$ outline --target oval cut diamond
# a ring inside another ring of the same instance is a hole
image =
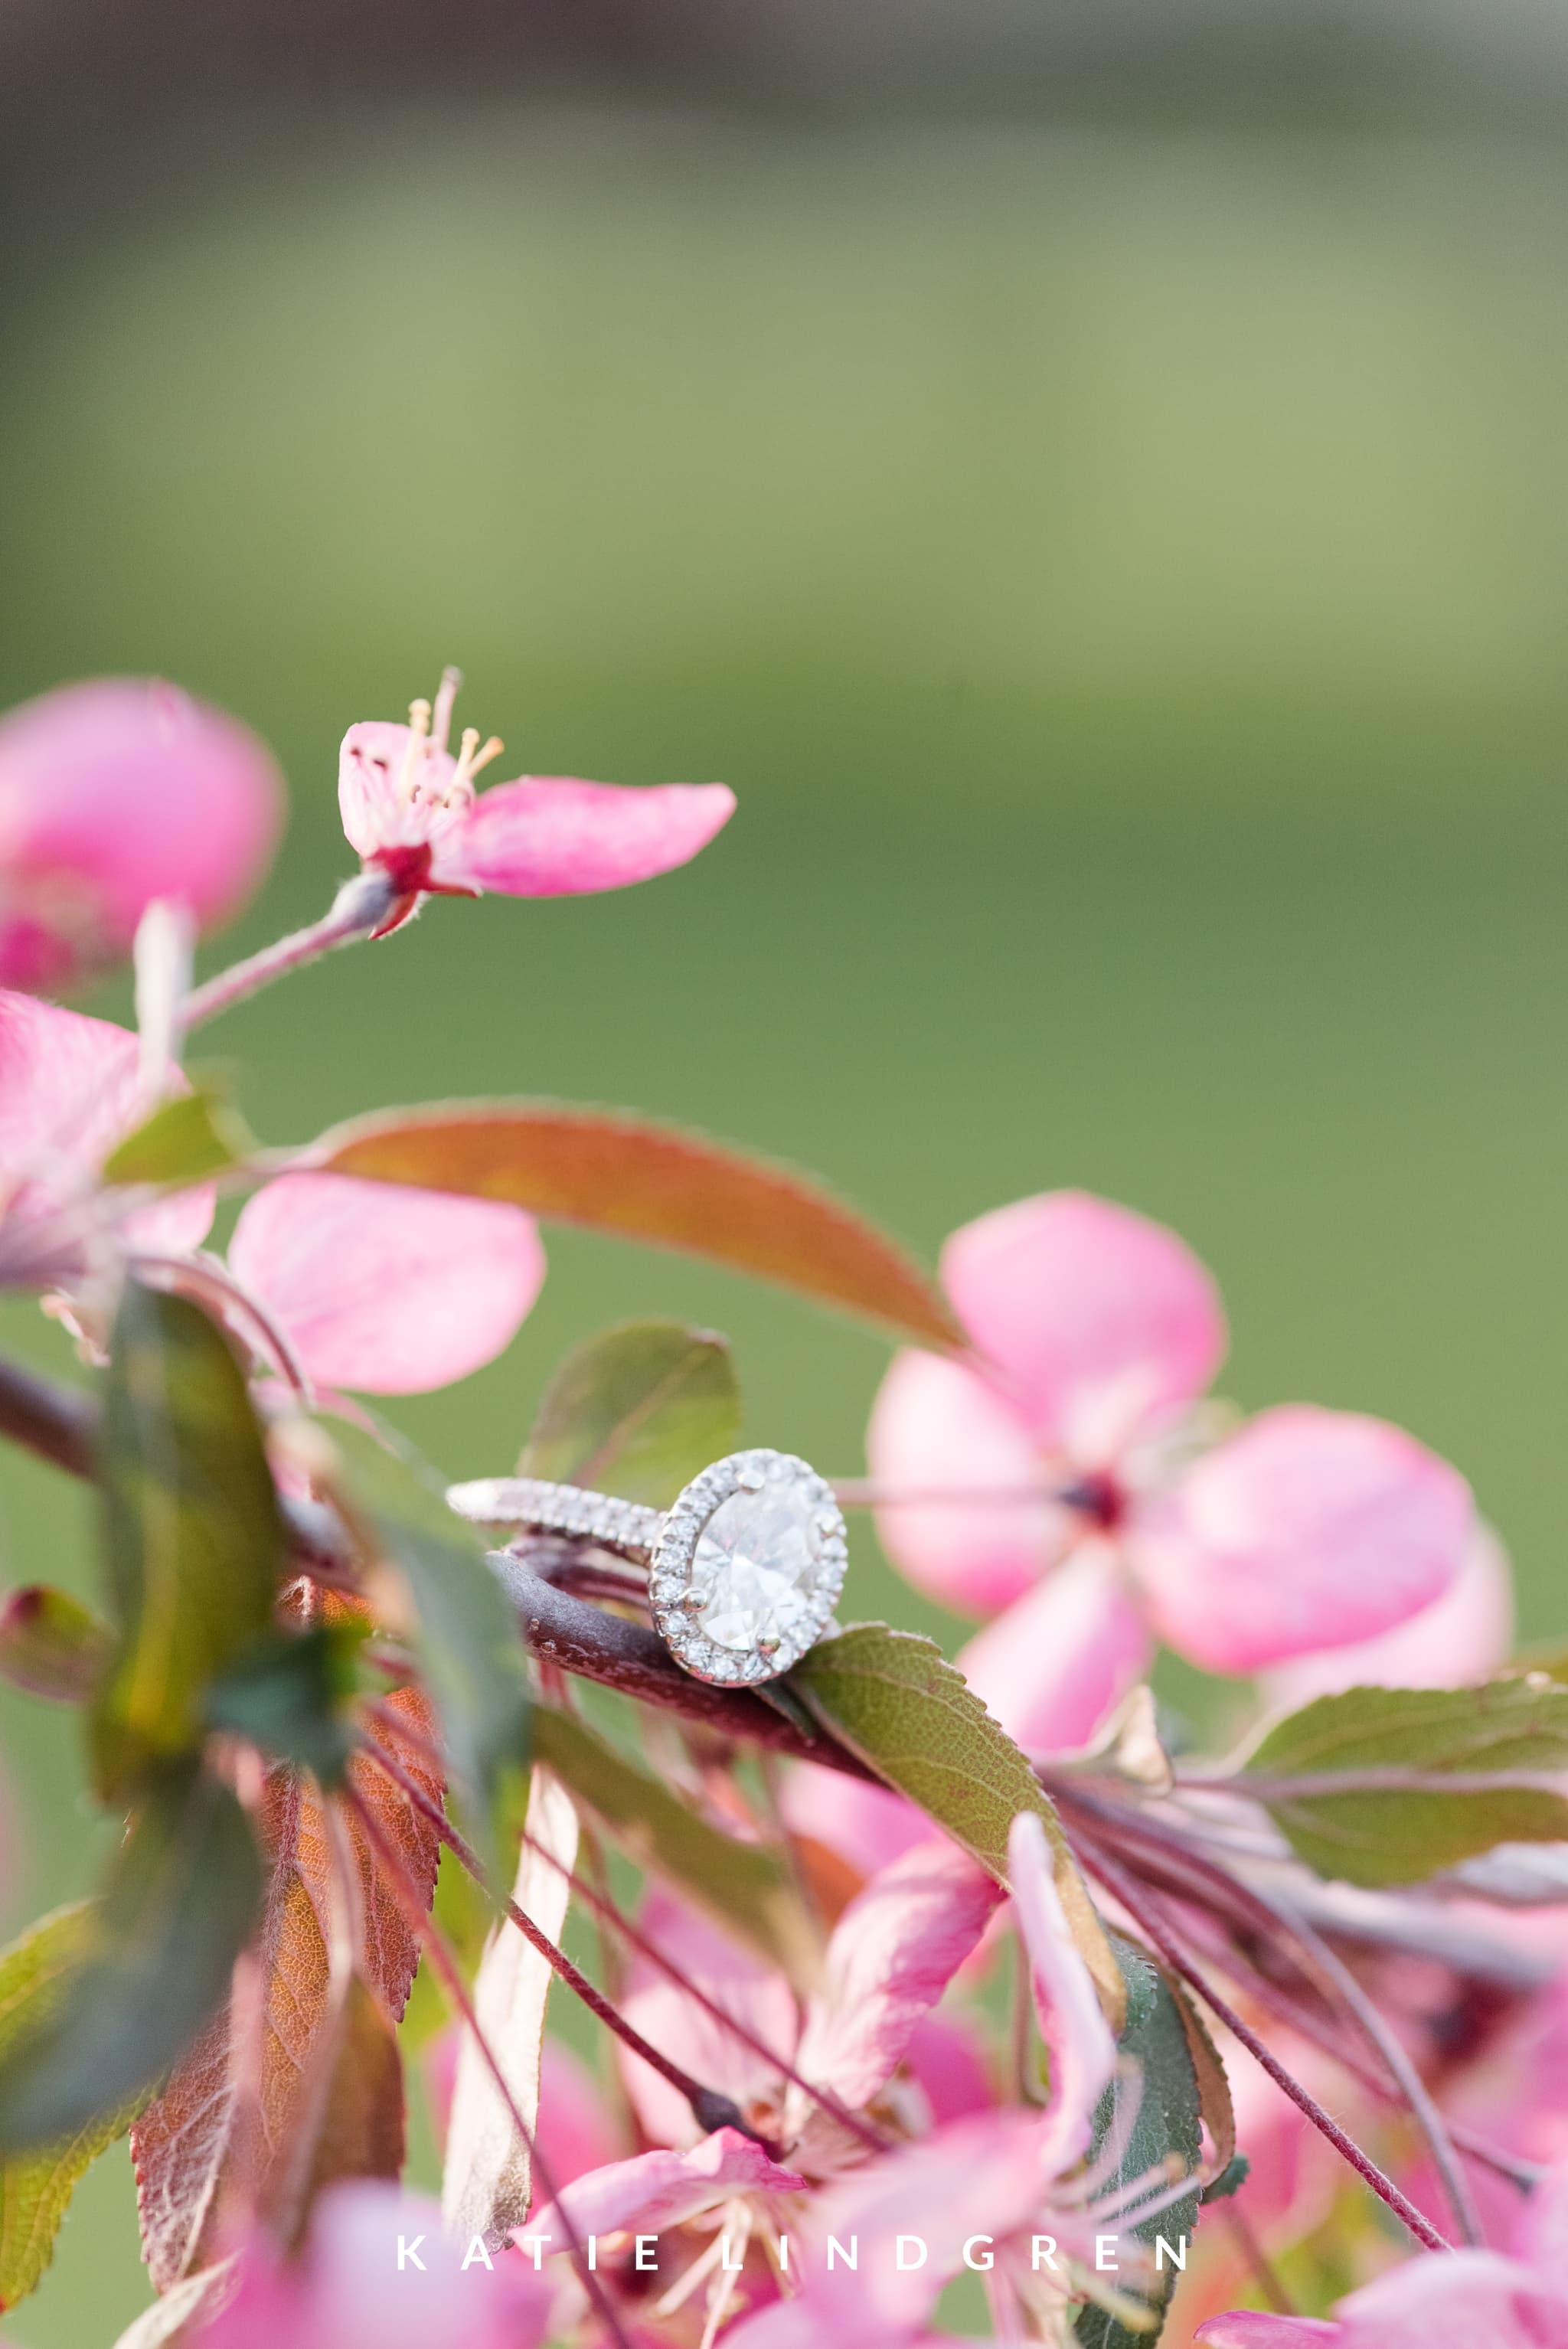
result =
[[[814,1616],[828,1570],[811,1498],[796,1484],[766,1485],[758,1492],[740,1490],[720,1504],[699,1537],[692,1564],[690,1587],[699,1604],[696,1620],[707,1637],[723,1649],[746,1654],[769,1641],[791,1647]]]
[[[684,1490],[655,1546],[650,1588],[655,1625],[678,1661],[698,1678],[728,1685],[752,1684],[782,1673],[820,1639],[832,1614],[844,1578],[847,1556],[843,1521],[828,1484],[801,1459],[757,1448],[715,1463]]]

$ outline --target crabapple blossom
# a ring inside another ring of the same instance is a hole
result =
[[[1225,1328],[1212,1279],[1179,1238],[1140,1215],[1078,1192],[1026,1198],[954,1233],[942,1256],[944,1284],[975,1351],[962,1362],[909,1351],[894,1359],[874,1405],[867,1444],[874,1484],[889,1495],[877,1516],[887,1553],[915,1583],[963,1611],[998,1618],[958,1660],[973,1685],[1026,1745],[1082,1742],[1147,1662],[1153,1634],[1212,1671],[1254,1671],[1298,1653],[1374,1638],[1438,1601],[1458,1578],[1474,1525],[1469,1488],[1458,1473],[1403,1432],[1366,1416],[1292,1404],[1264,1413],[1193,1458],[1203,1431],[1199,1401],[1225,1351]]]
[[[929,2259],[905,2269],[885,2260],[851,2269],[817,2261],[801,2292],[752,2316],[735,2334],[736,2349],[811,2349],[828,2340],[838,2349],[919,2349],[942,2285],[959,2270],[965,2239],[979,2235],[992,2247],[991,2290],[1016,2335],[1026,2314],[1032,2337],[1067,2344],[1072,2314],[1087,2295],[1137,2314],[1139,2285],[1153,2282],[1152,2261],[1124,2238],[1115,2281],[1098,2269],[1094,2239],[1108,2227],[1130,2227],[1193,2191],[1191,2180],[1171,2180],[1165,2167],[1119,2188],[1111,2181],[1117,2163],[1109,2152],[1086,2166],[1098,2107],[1117,2074],[1116,2047],[1060,1906],[1043,1828],[1032,1813],[1015,1819],[1008,1842],[1014,1906],[1047,2056],[1048,2097],[1040,2113],[1011,2108],[969,2116],[872,2162],[839,2182],[809,2213],[812,2241],[859,2235],[882,2244],[905,2232],[928,2244]],[[1036,2245],[1048,2239],[1050,2260],[1037,2261]]]
[[[380,2180],[341,2184],[324,2192],[315,2208],[304,2257],[296,2264],[285,2263],[265,2236],[255,2236],[240,2250],[234,2288],[225,2305],[193,2335],[201,2349],[537,2349],[549,2336],[554,2288],[524,2260],[506,2252],[490,2263],[463,2263],[463,2249],[446,2240],[435,2201]]]
[[[261,1189],[240,1214],[228,1268],[199,1250],[213,1218],[214,1192],[205,1184],[148,1205],[145,1194],[105,1191],[99,1174],[105,1157],[151,1107],[137,1037],[118,1026],[12,991],[0,991],[0,1286],[56,1292],[79,1300],[128,1261],[199,1288],[250,1338],[259,1330],[284,1365],[321,1385],[384,1393],[422,1392],[463,1377],[505,1348],[531,1308],[543,1276],[544,1257],[532,1218],[511,1206],[316,1174],[286,1174]]]
[[[988,2091],[960,2033],[937,2033],[920,2050],[932,2089],[913,2102],[893,2076],[913,2054],[915,2037],[1005,1897],[995,1880],[944,1838],[930,1837],[869,1883],[841,1916],[824,1955],[821,1984],[801,2017],[786,1979],[757,1963],[665,1895],[650,1901],[643,1921],[650,1941],[682,1971],[680,1982],[644,1963],[621,2007],[625,2018],[675,2060],[737,2103],[750,2124],[781,2147],[778,2163],[731,2127],[697,2140],[686,2102],[638,2056],[622,2052],[624,2078],[644,2136],[659,2147],[578,2178],[562,2192],[559,2204],[579,2236],[674,2230],[720,2211],[732,2238],[777,2233],[779,2197],[802,2194],[864,2156],[864,2146],[798,2082],[808,2081],[852,2115],[874,2110],[881,2124],[926,2127],[936,2111],[965,2110]],[[684,1983],[693,1983],[762,2046],[791,2049],[796,2082],[692,1999]],[[526,2233],[551,2233],[554,2210],[531,2217]],[[738,2287],[722,2269],[713,2279],[717,2295]]]
[[[552,895],[604,891],[647,879],[687,862],[707,845],[734,811],[734,795],[721,784],[627,788],[556,777],[523,777],[477,794],[476,778],[504,747],[494,736],[481,743],[477,729],[465,730],[456,756],[448,748],[459,673],[447,669],[434,705],[417,699],[407,725],[373,720],[352,725],[344,738],[339,762],[339,802],[345,833],[366,867],[385,874],[395,896],[376,934],[383,935],[410,916],[425,894]]]
[[[144,909],[157,898],[181,903],[204,930],[228,918],[249,895],[266,869],[279,832],[284,802],[282,781],[266,746],[236,719],[158,680],[104,678],[62,688],[20,706],[0,719],[0,984],[46,991],[68,985],[127,953]]]

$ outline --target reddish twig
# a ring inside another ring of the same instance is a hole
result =
[[[686,2101],[705,2134],[727,2126],[754,2140],[775,2160],[779,2148],[751,2127],[731,2099],[700,2083],[639,2033],[514,1900],[497,1892],[487,1878],[477,1856],[432,1798],[372,1739],[361,1748],[403,1791],[467,1870],[547,1962],[554,1973],[605,2028],[668,2082]]]
[[[718,2024],[810,2098],[874,2153],[891,2150],[893,2140],[848,2107],[830,2092],[810,2082],[687,1977],[681,1967],[659,1950],[615,1904],[525,1830],[524,1839],[531,1847],[567,1875],[573,1889],[596,1914],[608,1920],[631,1946],[671,1980]]]
[[[1083,1852],[1084,1864],[1113,1895],[1149,1940],[1165,1964],[1189,1984],[1254,2058],[1284,2094],[1426,2249],[1447,2252],[1454,2248],[1286,2068],[1187,1956],[1168,1928],[1162,1906],[1101,1848]]]

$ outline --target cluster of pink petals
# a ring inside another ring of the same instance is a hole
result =
[[[444,2238],[437,2204],[389,2183],[366,2181],[330,2189],[316,2204],[304,2259],[286,2264],[266,2237],[253,2238],[239,2253],[235,2282],[225,2305],[194,2336],[203,2349],[536,2349],[550,2336],[553,2287],[517,2254],[504,2253],[489,2268],[478,2261],[463,2267],[461,2251]],[[399,2240],[413,2254],[397,2260]]]
[[[1047,2056],[1048,2095],[1042,2111],[1000,2109],[965,2117],[851,2172],[812,2205],[805,2225],[818,2255],[800,2261],[805,2288],[759,2312],[735,2333],[736,2349],[810,2349],[830,2341],[839,2349],[923,2349],[939,2292],[960,2269],[965,2240],[979,2236],[989,2249],[994,2302],[1022,2338],[1018,2319],[1028,2311],[1031,2338],[1057,2336],[1038,2328],[1067,2317],[1094,2276],[1094,2238],[1110,2207],[1128,2228],[1142,2214],[1134,2189],[1102,2205],[1094,2172],[1084,2170],[1097,2110],[1116,2073],[1116,2048],[1060,1907],[1041,1824],[1027,1814],[1015,1821],[1008,1851],[1015,1909]],[[902,2269],[885,2257],[853,2267],[830,2265],[820,2253],[830,2234],[844,2242],[854,2234],[886,2248],[901,2234],[920,2238],[929,2248],[925,2261]],[[1051,2238],[1060,2266],[1054,2271],[1036,2266],[1032,2248],[1038,2234]],[[1175,2199],[1182,2189],[1161,2171],[1148,2188]]]
[[[248,896],[268,866],[284,805],[281,780],[264,745],[235,719],[157,680],[100,679],[49,692],[0,719],[0,984],[44,991],[65,987],[128,952],[142,914],[156,898],[181,904],[203,930],[228,918]]]
[[[1560,2171],[1534,2189],[1529,2202],[1528,2249],[1517,2258],[1482,2250],[1424,2255],[1408,2261],[1342,2301],[1332,2321],[1237,2312],[1209,2320],[1194,2336],[1207,2349],[1307,2349],[1311,2343],[1333,2344],[1333,2349],[1568,2349],[1568,2172]]]
[[[924,2118],[988,2103],[986,2085],[960,2033],[932,2032],[932,2011],[978,1943],[1004,1896],[993,1878],[943,1837],[929,1837],[865,1886],[841,1918],[825,1953],[821,1986],[800,2014],[790,1986],[666,1894],[650,1898],[641,1922],[649,1942],[681,1971],[681,1982],[644,1959],[621,2005],[627,2020],[663,2052],[735,2103],[785,2147],[780,2163],[770,2162],[754,2143],[730,2128],[699,2138],[686,2101],[641,2059],[622,2050],[623,2079],[643,2135],[656,2148],[580,2175],[562,2191],[561,2206],[575,2231],[606,2236],[676,2226],[745,2198],[798,2194],[863,2156],[863,2148],[837,2118],[697,2002],[684,1985],[689,1982],[758,2042],[852,2115],[878,2104],[902,2066],[909,2066]],[[542,2142],[587,2136],[581,2118],[568,2134],[548,2092],[542,2103]],[[558,2210],[533,2214],[526,2232],[552,2234],[557,2251],[565,2244]],[[583,2083],[560,2084],[581,2099]]]
[[[447,748],[457,674],[448,671],[434,708],[417,702],[411,725],[369,720],[349,728],[339,753],[339,804],[346,834],[366,865],[385,872],[397,894],[383,929],[397,926],[427,893],[477,895],[490,891],[531,897],[598,892],[634,884],[684,864],[706,846],[734,812],[734,795],[720,784],[627,788],[558,777],[523,777],[478,793],[473,778],[501,746],[466,732],[457,757]]]
[[[1371,1417],[1297,1404],[1268,1409],[1204,1449],[1201,1399],[1225,1353],[1226,1329],[1212,1277],[1176,1236],[1132,1211],[1078,1192],[1060,1192],[1018,1201],[954,1232],[943,1253],[944,1283],[974,1349],[962,1361],[913,1351],[894,1358],[874,1407],[867,1444],[873,1482],[910,1496],[878,1511],[887,1553],[915,1583],[965,1613],[995,1618],[959,1658],[968,1679],[1021,1742],[1033,1748],[1080,1744],[1146,1665],[1156,1636],[1208,1670],[1262,1673],[1298,1657],[1368,1643],[1440,1608],[1460,1583],[1477,1529],[1470,1490],[1459,1473],[1402,1431]]]
[[[275,1331],[290,1363],[316,1387],[400,1394],[441,1387],[491,1361],[509,1342],[533,1303],[545,1271],[534,1221],[513,1206],[313,1173],[282,1176],[257,1193],[241,1212],[225,1268],[203,1257],[200,1267],[233,1302],[245,1337]],[[211,1186],[199,1185],[160,1202],[104,1193],[99,1174],[105,1158],[150,1110],[136,1037],[116,1025],[0,990],[0,1286],[77,1295],[127,1257],[178,1277],[181,1262],[194,1268],[216,1205]]]

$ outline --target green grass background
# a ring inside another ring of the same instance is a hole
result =
[[[332,959],[213,1030],[259,1132],[284,1142],[351,1110],[469,1092],[536,1091],[645,1107],[814,1166],[928,1254],[959,1220],[1037,1187],[1082,1183],[1170,1220],[1217,1269],[1233,1320],[1224,1388],[1248,1405],[1301,1396],[1388,1413],[1460,1462],[1517,1557],[1527,1633],[1568,1629],[1563,1581],[1568,849],[1563,802],[1568,180],[1553,154],[1496,143],[768,127],[712,117],[500,108],[475,119],[394,113],[303,131],[285,157],[240,145],[199,191],[129,191],[116,231],[43,257],[0,351],[0,688],[8,700],[94,670],[160,670],[237,709],[277,745],[295,794],[289,844],[263,900],[207,964],[318,911],[347,864],[332,796],[337,737],[465,665],[465,716],[508,739],[500,770],[730,781],[741,812],[699,864],[629,895],[542,905],[439,905],[395,941]],[[455,1475],[503,1467],[563,1346],[610,1319],[651,1309],[717,1324],[738,1344],[755,1435],[850,1473],[885,1350],[875,1338],[692,1263],[558,1234],[542,1303],[500,1364],[397,1415]],[[68,1719],[0,1693],[21,1837],[0,1930],[79,1889],[107,1831],[88,1814]],[[123,2152],[88,2178],[44,2290],[0,2329],[31,2349],[97,2349],[143,2298]],[[0,1460],[0,1577],[92,1585],[84,1496],[39,1466]],[[934,1625],[860,1536],[859,1606]],[[0,1340],[58,1363],[58,1333],[11,1306]]]

